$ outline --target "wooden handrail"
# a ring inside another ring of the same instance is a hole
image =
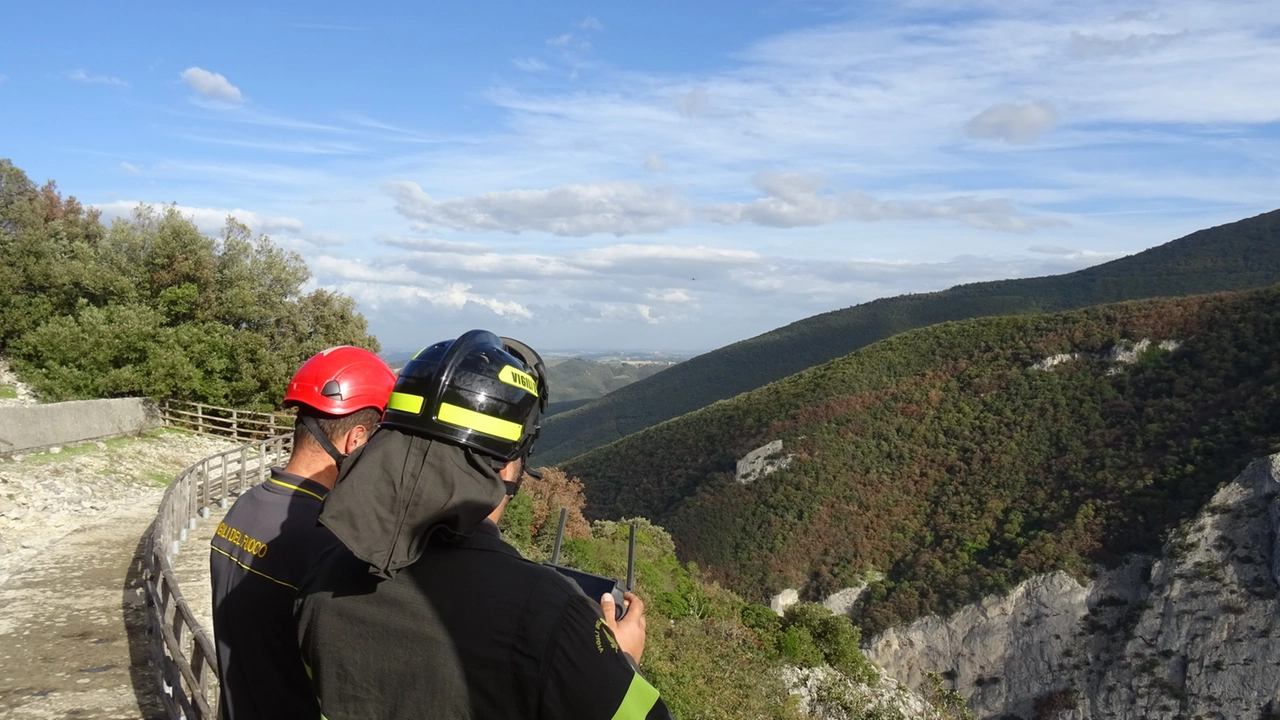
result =
[[[221,407],[200,403],[168,399],[160,404],[161,415],[169,426],[180,427],[200,434],[244,440],[260,440],[292,432],[295,417],[292,412],[282,412],[270,413]]]
[[[152,665],[166,716],[172,720],[217,720],[217,672],[215,643],[194,614],[183,596],[173,573],[172,557],[177,554],[197,520],[214,503],[229,499],[264,481],[271,465],[283,465],[292,449],[292,435],[281,435],[259,440],[204,458],[182,471],[166,490],[146,539],[143,557],[143,573]]]

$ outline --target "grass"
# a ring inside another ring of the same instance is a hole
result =
[[[153,471],[144,475],[141,479],[147,485],[158,487],[167,487],[176,478],[176,473],[170,473],[162,471]]]
[[[46,450],[35,454],[25,455],[24,462],[39,465],[61,462],[74,457],[99,452],[110,452],[120,450],[140,441],[150,441],[173,435],[187,435],[191,434],[186,431],[173,428],[160,428],[134,435],[108,439],[100,441],[106,445],[106,450],[98,450],[97,441],[86,441],[62,446],[62,450],[56,454],[50,453]]]
[[[0,384],[0,399],[15,399],[18,397],[16,388],[13,386],[5,384]]]

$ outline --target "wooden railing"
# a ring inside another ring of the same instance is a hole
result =
[[[295,415],[291,412],[260,412],[235,409],[178,400],[164,400],[160,405],[161,414],[170,426],[178,427],[202,434],[245,440],[255,440],[275,437],[293,431]]]
[[[212,504],[218,503],[225,508],[229,500],[268,478],[271,465],[284,465],[292,449],[292,435],[284,435],[254,442],[201,460],[179,474],[164,495],[146,541],[144,555],[144,577],[152,667],[169,720],[215,720],[218,691],[216,653],[212,638],[192,612],[175,579],[172,562],[200,518],[209,518]]]

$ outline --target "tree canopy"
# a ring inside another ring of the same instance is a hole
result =
[[[330,346],[345,344],[380,350],[351,298],[322,289],[303,291],[311,275],[302,257],[229,217],[220,237],[207,237],[173,206],[139,206],[129,218],[102,224],[98,212],[62,195],[53,181],[39,187],[9,161],[0,159],[0,351],[10,354],[15,370],[47,401],[131,395],[169,397],[241,407],[273,407],[279,404],[291,375],[308,357]]]

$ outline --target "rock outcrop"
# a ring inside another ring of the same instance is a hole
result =
[[[747,484],[789,466],[793,458],[789,455],[782,455],[783,445],[782,440],[775,440],[752,451],[736,462],[736,480],[741,483]]]
[[[783,672],[783,679],[792,695],[796,696],[800,712],[813,720],[847,720],[851,718],[882,718],[886,720],[933,720],[942,716],[940,712],[918,694],[914,693],[883,671],[878,673],[875,681],[870,684],[855,683],[826,667],[812,668],[786,667]]]
[[[785,589],[770,598],[769,606],[773,611],[779,615],[784,614],[787,609],[801,601],[798,589]]]
[[[1183,345],[1181,340],[1165,340],[1154,343],[1149,339],[1144,338],[1135,342],[1121,340],[1105,352],[1098,354],[1079,352],[1062,353],[1047,357],[1033,364],[1031,370],[1048,371],[1058,365],[1071,361],[1094,358],[1113,365],[1108,371],[1110,375],[1121,371],[1116,365],[1129,365],[1137,363],[1143,354],[1151,349],[1153,345],[1166,352],[1173,352]]]
[[[1136,556],[1123,566],[1101,572],[1085,585],[1063,573],[1040,576],[1019,585],[1012,593],[966,607],[948,619],[931,617],[885,632],[871,642],[866,655],[907,686],[919,688],[927,671],[939,671],[969,702],[977,717],[998,718],[1251,718],[1280,716],[1280,601],[1276,600],[1280,571],[1280,461],[1280,454],[1254,463],[1237,479],[1220,490],[1192,523],[1172,535],[1160,558]]]

